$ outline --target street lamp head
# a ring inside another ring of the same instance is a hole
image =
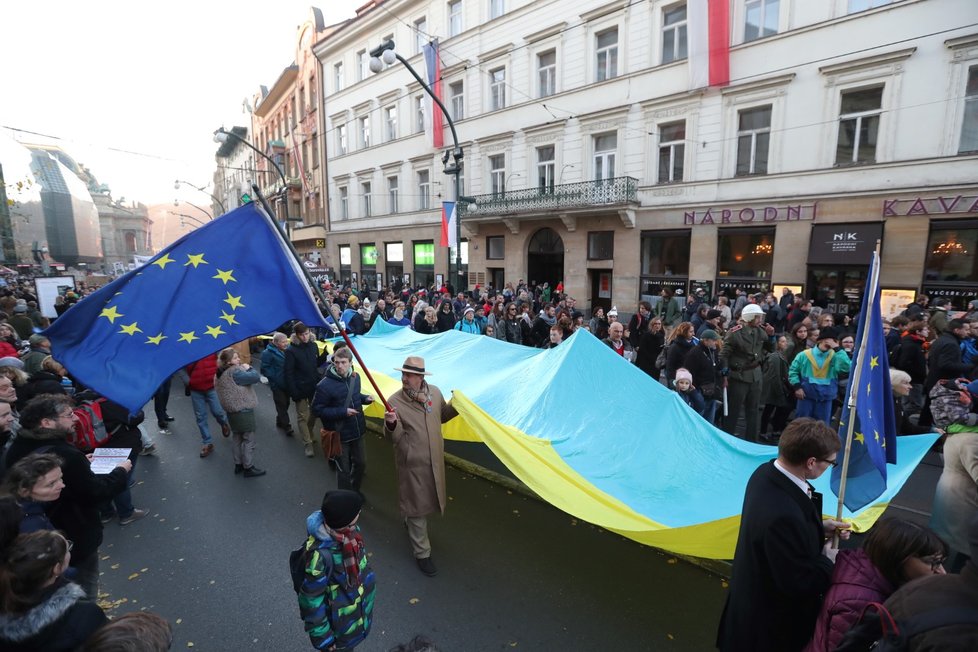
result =
[[[380,58],[383,63],[388,66],[392,65],[396,60],[396,56],[395,52],[391,49],[386,49],[382,54]],[[393,42],[390,42],[392,48],[393,48]]]
[[[214,142],[221,143],[225,143],[228,139],[228,133],[223,130],[223,128],[214,132],[214,137],[213,135]]]
[[[178,207],[179,205],[179,203],[177,199],[174,199],[173,203],[174,207]]]
[[[380,58],[376,57],[372,57],[369,61],[369,67],[370,71],[374,73],[378,73],[382,71],[384,67],[384,65]]]
[[[174,188],[175,190],[179,190],[180,188],[180,182],[179,180],[175,180],[174,184]]]

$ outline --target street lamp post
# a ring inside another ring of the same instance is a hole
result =
[[[188,204],[205,214],[208,218],[209,221],[214,219],[211,213],[199,206],[191,202],[183,200]],[[174,201],[174,207],[178,207],[180,203],[176,198]]]
[[[179,180],[175,180],[174,186],[175,190],[179,190],[182,183],[189,186],[211,197],[218,206],[220,207],[222,214],[227,213],[226,205],[215,195],[207,191],[204,187],[198,186],[187,181],[183,181],[178,179]]]
[[[395,43],[391,40],[387,40],[369,52],[371,58],[369,63],[370,71],[377,73],[384,69],[385,65],[391,65],[396,60],[405,66],[415,79],[441,110],[449,126],[453,140],[454,146],[452,150],[446,150],[442,157],[445,174],[453,175],[456,207],[456,272],[457,280],[456,291],[465,284],[462,278],[461,247],[461,209],[459,205],[462,200],[460,182],[463,163],[463,151],[459,144],[456,129],[450,114],[446,107],[429,86],[403,57],[394,51]],[[436,126],[432,115],[432,129],[441,128],[441,124]]]
[[[184,220],[191,220],[196,223],[200,226],[205,226],[205,223],[198,219],[194,217],[184,213],[168,211],[169,214],[181,217],[181,227],[186,227]]]
[[[279,174],[282,184],[281,195],[283,206],[283,214],[287,237],[291,240],[289,223],[288,208],[288,196],[287,198],[288,186],[285,176],[281,168],[268,156],[245,139],[235,133],[226,131],[223,127],[214,132],[214,141],[220,143],[226,142],[229,137],[241,142],[267,161]]]

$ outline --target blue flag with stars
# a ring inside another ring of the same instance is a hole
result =
[[[878,257],[875,253],[867,284],[857,332],[857,342],[862,343],[865,331],[865,345],[856,350],[850,374],[849,395],[855,393],[855,422],[848,469],[844,504],[851,511],[859,510],[876,499],[885,491],[887,484],[887,463],[896,463],[896,425],[887,354],[881,314]],[[838,496],[848,427],[851,416],[848,395],[840,422],[840,435],[843,447],[838,457],[839,464],[832,470],[831,487]]]
[[[163,381],[180,368],[253,335],[270,332],[289,319],[299,319],[310,325],[326,325],[298,264],[275,227],[260,207],[251,202],[205,225],[172,244],[139,269],[129,272],[71,307],[43,333],[51,340],[52,355],[85,385],[134,412],[142,408]]]

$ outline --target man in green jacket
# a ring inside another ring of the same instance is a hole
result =
[[[723,420],[723,429],[728,433],[734,435],[742,406],[745,411],[746,426],[743,438],[757,443],[759,432],[759,405],[763,375],[760,366],[767,353],[774,350],[774,327],[764,323],[764,311],[756,304],[748,304],[743,309],[739,319],[740,323],[729,331],[724,340],[724,344],[720,354],[721,368],[727,377],[727,411]]]

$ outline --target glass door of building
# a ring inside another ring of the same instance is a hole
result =
[[[867,275],[869,270],[868,266],[855,266],[853,267],[810,267],[808,274],[808,287],[814,305],[832,313],[849,314],[854,315],[859,312],[863,297]]]

